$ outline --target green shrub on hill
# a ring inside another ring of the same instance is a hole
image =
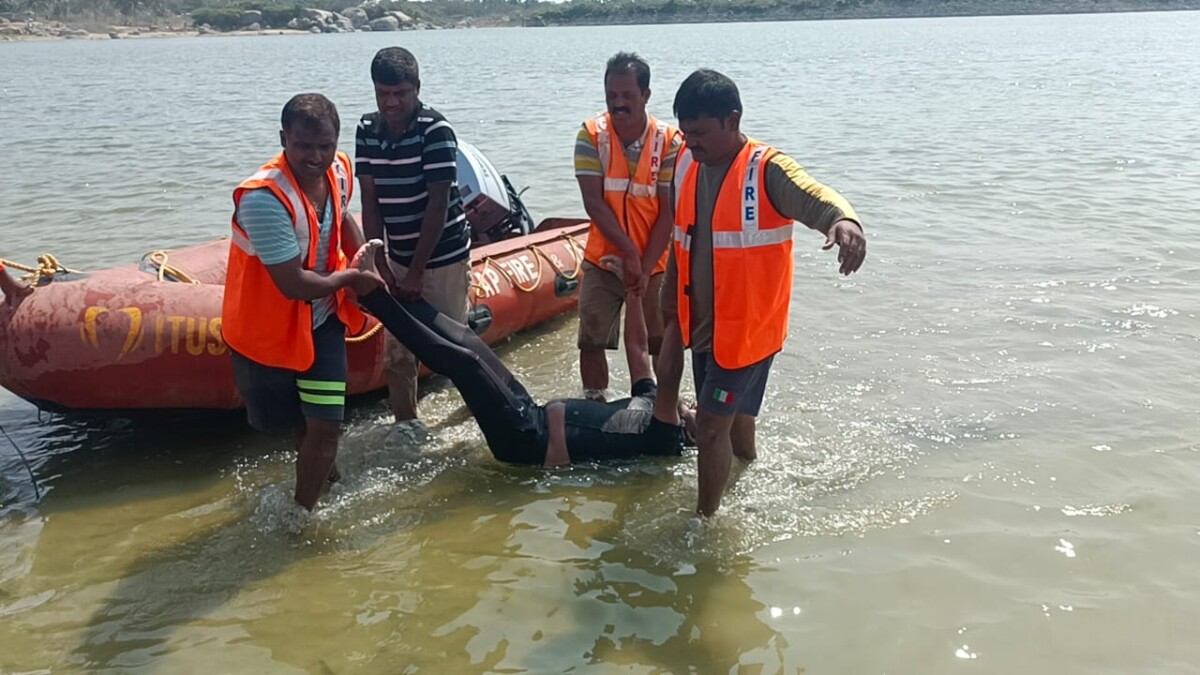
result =
[[[217,30],[236,30],[242,26],[242,9],[234,7],[219,7],[217,8],[199,8],[192,11],[191,15],[194,25],[199,26],[205,24]]]
[[[262,23],[264,27],[279,28],[286,27],[289,21],[299,16],[301,7],[298,5],[270,4],[266,4],[247,8],[252,9],[256,9],[262,12],[263,18]]]

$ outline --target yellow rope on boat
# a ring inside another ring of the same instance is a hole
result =
[[[349,337],[345,337],[345,343],[352,344],[363,342],[368,340],[375,336],[383,327],[381,321],[361,335]]]
[[[583,248],[575,238],[570,235],[564,235],[564,239],[568,242],[570,251],[574,264],[574,269],[569,273],[561,270],[545,252],[535,245],[529,246],[536,258],[540,256],[569,281],[578,278],[582,271],[583,254]],[[535,292],[540,286],[542,275],[541,266],[539,262],[536,278],[530,286],[522,286],[507,269],[500,265],[488,255],[483,262],[485,266],[490,265],[500,273],[517,290],[527,293]],[[378,323],[361,335],[345,338],[346,343],[351,344],[363,342],[373,338],[383,327],[383,323]],[[486,297],[488,290],[478,283],[471,283],[468,288],[475,291],[476,298]]]
[[[501,266],[489,256],[484,259],[485,266],[490,265],[504,276],[514,288],[525,293],[532,293],[536,291],[540,285],[542,274],[540,262],[537,266],[537,274],[531,286],[525,287],[520,284],[508,270]]]
[[[574,264],[574,269],[569,272],[564,270],[543,250],[537,244],[531,244],[527,248],[534,256],[535,260],[541,258],[568,281],[576,280],[582,272],[583,255],[584,247],[572,236],[567,234],[562,237],[568,244],[568,249]],[[537,272],[532,284],[528,286],[522,286],[511,272],[503,267],[489,256],[483,259],[484,266],[490,266],[497,270],[514,288],[525,293],[533,293],[539,288],[542,278],[542,267],[540,261],[537,266]],[[478,284],[472,283],[469,288],[474,289],[476,298],[488,296],[487,289]]]
[[[575,259],[581,262],[583,260],[586,247],[578,242],[578,240],[573,236],[569,234],[564,234],[563,237],[571,246]]]
[[[46,253],[38,257],[36,267],[25,266],[0,257],[0,265],[28,273],[20,280],[26,283],[32,288],[38,286],[44,278],[52,279],[57,273],[76,273],[77,271],[62,266],[53,254]]]
[[[569,273],[561,269],[559,265],[552,260],[541,248],[536,245],[531,245],[528,247],[536,256],[540,256],[568,281],[574,280],[578,278],[582,268],[582,260],[574,242],[569,242],[568,250],[571,254],[574,264],[574,269]]]
[[[148,260],[158,268],[157,279],[161,282],[165,281],[169,278],[175,281],[184,283],[199,284],[201,282],[193,278],[180,268],[168,264],[169,255],[166,250],[157,250],[146,253],[142,258],[142,262]]]

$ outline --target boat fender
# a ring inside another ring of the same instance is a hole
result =
[[[481,335],[486,332],[493,322],[493,316],[491,308],[485,304],[479,304],[471,307],[468,316],[468,325],[476,335]]]
[[[559,271],[555,276],[555,293],[556,297],[566,297],[572,295],[577,291],[580,281],[578,276],[569,278]]]

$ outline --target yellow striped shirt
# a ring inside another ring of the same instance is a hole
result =
[[[576,136],[574,158],[575,176],[604,177],[598,149],[592,141],[585,124]],[[676,134],[660,168],[658,178],[658,186],[663,189],[669,188],[673,181],[676,158],[681,144],[681,134]],[[635,174],[642,149],[644,136],[623,147],[631,176]]]

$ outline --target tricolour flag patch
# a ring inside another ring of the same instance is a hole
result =
[[[734,398],[734,393],[720,388],[715,388],[713,398],[718,402],[725,405],[732,405]]]

